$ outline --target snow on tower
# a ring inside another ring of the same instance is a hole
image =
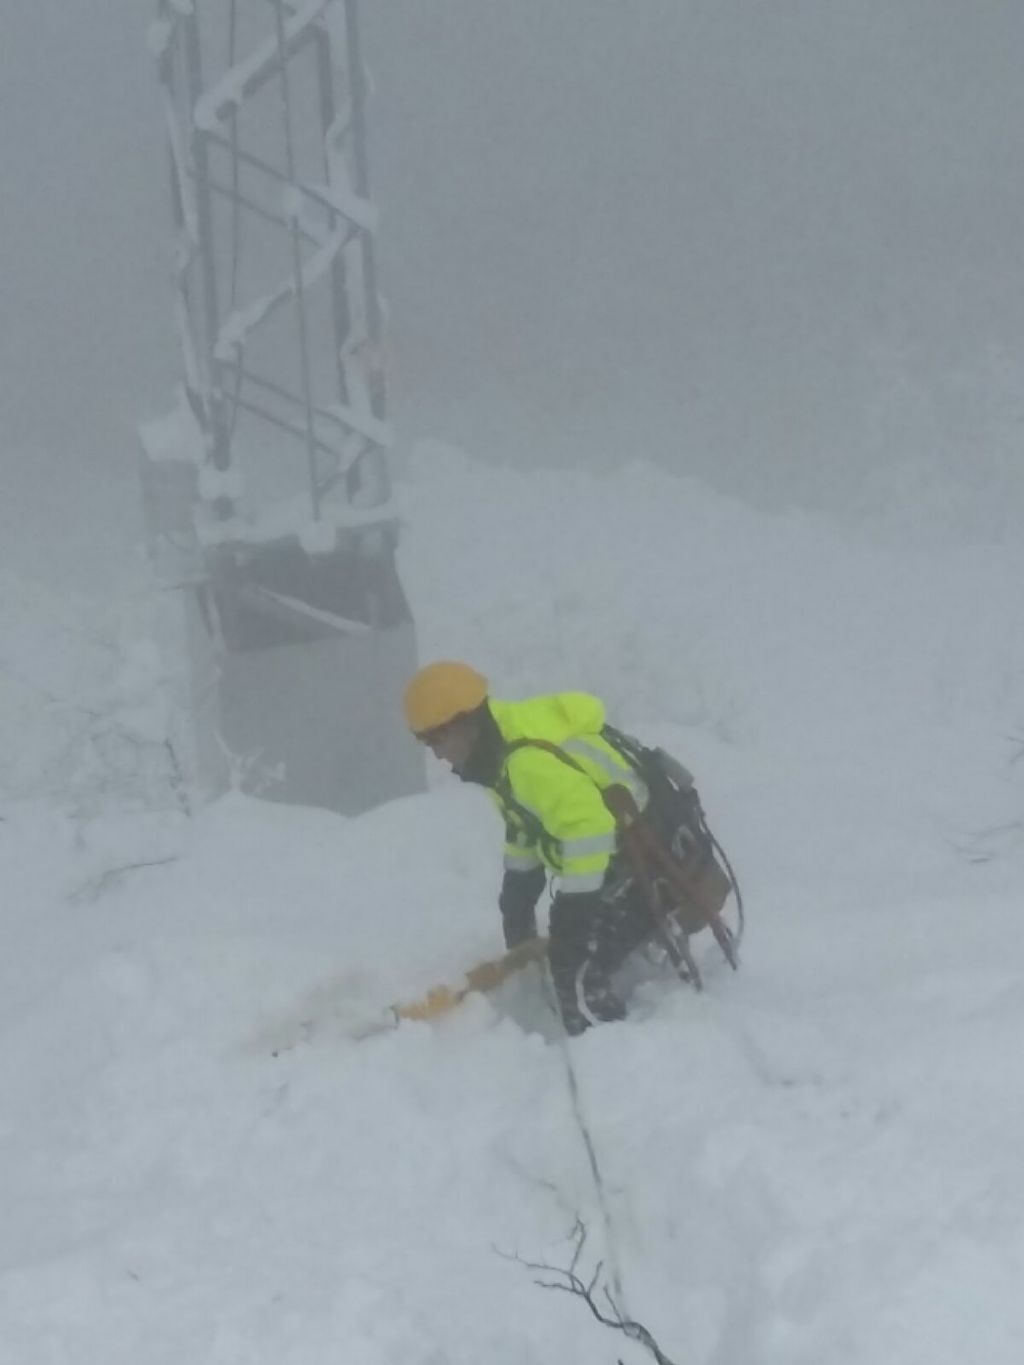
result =
[[[365,137],[365,83],[356,0],[160,0],[150,42],[158,63],[169,148],[175,238],[174,305],[182,358],[182,381],[174,414],[142,428],[144,491],[151,544],[160,581],[179,590],[196,740],[195,765],[201,784],[217,789],[231,781],[267,797],[354,812],[422,786],[421,757],[400,726],[400,692],[415,663],[414,629],[395,565],[397,522],[389,481],[384,338],[373,245],[377,214],[370,196]]]

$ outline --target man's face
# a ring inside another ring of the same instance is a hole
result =
[[[442,726],[421,736],[422,741],[437,758],[449,764],[454,771],[458,772],[468,761],[472,753],[477,737],[477,719],[471,715],[462,715]]]

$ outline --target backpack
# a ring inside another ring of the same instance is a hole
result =
[[[709,829],[690,770],[663,749],[646,747],[633,737],[606,724],[601,731],[602,738],[623,757],[648,786],[649,803],[641,813],[626,786],[613,783],[601,791],[606,805],[616,820],[626,857],[643,891],[653,918],[681,974],[700,989],[700,975],[687,947],[673,942],[668,924],[674,920],[687,936],[709,927],[731,967],[738,968],[738,949],[744,925],[742,897],[727,857]],[[526,746],[543,749],[580,772],[586,772],[573,756],[551,741],[524,737],[507,745],[509,753]],[[732,892],[736,892],[737,928],[730,929],[722,919],[722,910]]]
[[[683,763],[660,747],[649,748],[632,736],[606,725],[601,736],[627,760],[647,785],[650,799],[649,821],[679,870],[679,877],[675,879],[677,894],[674,913],[688,933],[693,933],[717,920],[731,892],[735,891],[742,926],[742,901],[729,861],[708,826],[692,774]]]

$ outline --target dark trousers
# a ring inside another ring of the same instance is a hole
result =
[[[549,960],[558,1003],[568,1033],[580,1033],[591,1024],[624,1018],[625,1007],[611,986],[610,978],[632,951],[659,932],[646,894],[621,852],[612,861],[601,890],[589,895],[557,895],[551,907]],[[647,816],[664,845],[683,865],[689,864],[702,846],[700,834],[693,825],[693,805],[685,798],[679,802],[652,807]],[[695,932],[706,923],[698,907],[679,907],[676,912],[681,926],[686,932]],[[662,907],[676,903],[676,897],[653,868],[653,893]]]
[[[555,896],[550,913],[549,963],[558,1004],[568,1034],[578,1034],[594,1023],[625,1018],[625,1006],[612,988],[610,978],[630,953],[653,935],[655,926],[643,892],[632,878],[623,878],[614,867],[603,888],[592,894]]]
[[[568,1033],[578,1034],[594,1023],[624,1018],[625,1007],[612,988],[610,979],[632,951],[654,936],[657,929],[647,897],[621,852],[612,861],[602,887],[592,894],[557,894],[551,906],[548,957],[559,1008]],[[535,905],[546,880],[540,868],[529,872],[506,873],[500,900],[507,944],[509,948],[536,934]],[[701,846],[701,837],[693,822],[691,802],[683,801],[651,810],[648,816],[663,842],[683,864],[689,863]],[[697,908],[687,914],[681,906],[676,912],[683,930],[694,933],[706,922]],[[654,892],[663,907],[673,904],[675,897],[655,871]]]

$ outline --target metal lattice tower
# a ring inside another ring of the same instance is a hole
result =
[[[205,750],[225,752],[237,775],[259,769],[249,785],[280,798],[355,810],[420,784],[397,725],[397,694],[416,653],[411,621],[395,568],[396,518],[390,499],[383,329],[375,262],[376,211],[370,197],[365,131],[366,83],[355,0],[160,0],[150,41],[158,61],[169,146],[176,250],[173,295],[183,363],[182,400],[175,418],[144,430],[150,524],[159,560],[195,592],[199,624],[190,630],[193,671],[217,689],[217,703]]]

